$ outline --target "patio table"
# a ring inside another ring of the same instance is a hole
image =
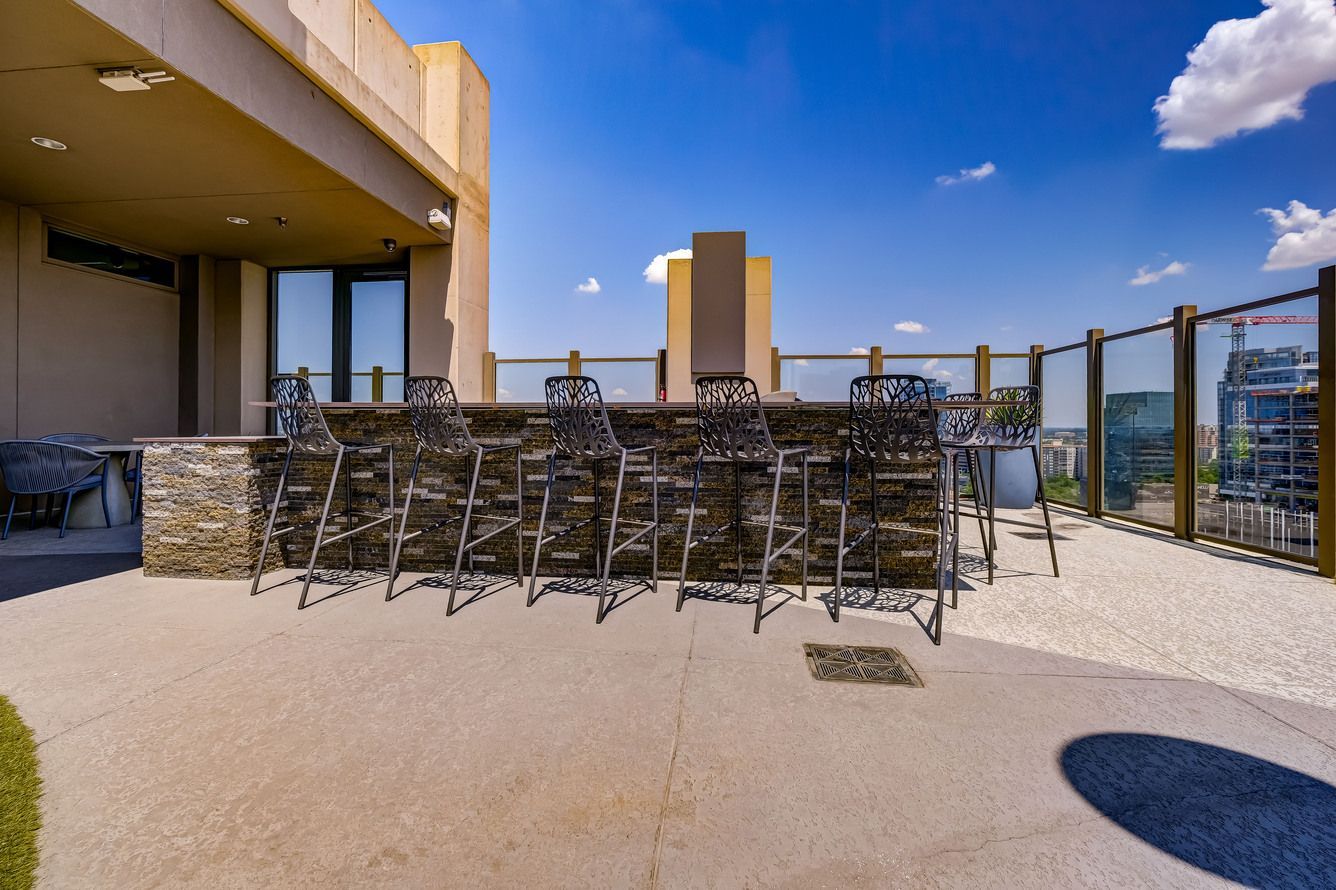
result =
[[[104,442],[80,443],[78,447],[108,456],[105,483],[107,490],[107,505],[110,521],[113,526],[129,524],[132,520],[132,507],[124,478],[125,456],[143,451],[144,443],[123,441],[119,442]],[[69,528],[101,528],[105,526],[100,492],[95,488],[74,495],[68,524]]]

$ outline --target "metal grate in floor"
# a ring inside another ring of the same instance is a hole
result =
[[[803,643],[809,669],[817,679],[878,683],[903,686],[922,687],[922,683],[905,658],[897,649],[889,648]]]

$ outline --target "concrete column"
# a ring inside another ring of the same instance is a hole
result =
[[[214,290],[214,342],[213,433],[217,435],[258,435],[266,433],[266,410],[248,403],[268,399],[269,346],[268,325],[268,269],[245,260],[220,260],[215,263]]]
[[[748,257],[746,261],[745,278],[745,374],[757,383],[762,392],[766,392],[771,370],[772,322],[771,257]]]
[[[483,397],[483,355],[488,351],[490,206],[489,199],[490,86],[477,65],[458,42],[414,46],[414,51],[421,63],[421,135],[459,173],[459,192],[452,209],[453,223],[448,261],[436,257],[423,261],[431,266],[429,287],[439,290],[443,268],[446,282],[443,305],[439,292],[424,297],[432,314],[426,338],[440,344],[448,337],[449,351],[444,363],[462,401],[480,401]],[[415,364],[415,357],[428,346],[422,343],[416,352],[411,345],[419,338],[410,337],[410,368],[417,374],[427,366]],[[441,357],[423,358],[435,367],[441,367]],[[415,327],[423,316],[413,315],[409,325]],[[441,312],[444,324],[435,323],[436,313]],[[418,273],[415,260],[409,278]]]
[[[692,261],[688,259],[670,259],[668,263],[667,284],[667,332],[666,336],[667,372],[667,401],[672,402],[688,402],[694,400],[693,377],[691,367],[691,271]]]
[[[19,277],[19,211],[16,205],[0,201],[0,439],[17,437],[18,391],[18,299]]]
[[[179,289],[181,302],[179,350],[178,434],[191,436],[212,433],[214,418],[214,370],[215,306],[214,289],[216,269],[214,259],[207,256],[186,256],[179,263]]]

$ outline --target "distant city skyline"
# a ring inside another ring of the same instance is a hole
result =
[[[774,257],[774,342],[785,352],[837,353],[878,344],[893,352],[961,352],[986,342],[999,352],[1076,342],[1090,326],[1117,332],[1151,323],[1182,302],[1215,308],[1308,286],[1318,264],[1336,258],[1336,187],[1325,148],[1336,136],[1336,16],[1329,0],[1238,0],[1157,4],[1048,4],[988,2],[956,6],[920,0],[873,9],[862,5],[542,3],[443,4],[382,0],[379,7],[410,43],[455,34],[478,60],[492,84],[491,326],[493,348],[502,356],[533,356],[576,347],[589,355],[650,355],[665,339],[665,295],[653,261],[686,248],[695,230],[746,229],[751,254]],[[1232,78],[1247,77],[1254,90],[1229,89]]]

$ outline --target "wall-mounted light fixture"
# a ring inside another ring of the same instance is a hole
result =
[[[99,82],[115,91],[121,92],[149,90],[151,85],[174,81],[175,77],[160,69],[156,70],[144,71],[136,67],[122,67],[98,69]]]
[[[427,214],[427,222],[430,227],[439,231],[444,231],[452,228],[452,223],[450,213],[450,206],[447,202],[441,209],[434,208],[430,209]]]

